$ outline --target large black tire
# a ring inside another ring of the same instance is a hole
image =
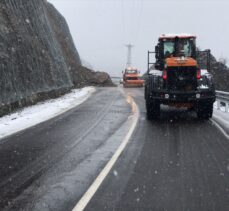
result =
[[[160,116],[160,104],[157,100],[153,100],[149,98],[146,97],[146,115],[148,120],[155,120],[159,118]]]
[[[208,119],[212,117],[213,111],[213,103],[211,102],[199,102],[197,105],[197,114],[198,118],[203,119]]]

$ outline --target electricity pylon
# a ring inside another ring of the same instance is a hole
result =
[[[124,46],[126,46],[128,50],[127,53],[127,62],[126,66],[129,67],[131,66],[131,62],[132,56],[131,58],[132,54],[131,55],[132,51],[132,48],[135,46],[131,44],[127,44]]]

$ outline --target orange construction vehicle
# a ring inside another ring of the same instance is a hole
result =
[[[145,80],[141,79],[139,72],[136,68],[130,67],[128,67],[128,69],[127,67],[123,73],[123,87],[143,87],[144,83],[144,81]]]
[[[213,104],[215,100],[215,91],[212,76],[209,71],[210,69],[210,50],[203,51],[202,53],[206,53],[207,57],[206,62],[207,70],[201,70],[197,60],[197,54],[201,52],[196,47],[196,36],[188,34],[164,34],[159,37],[158,43],[155,48],[155,52],[148,52],[148,68],[145,86],[145,95],[147,115],[147,119],[157,119],[160,115],[160,105],[163,104],[180,108],[183,107],[196,111],[198,118],[207,119],[212,117],[213,108]],[[156,62],[154,63],[150,63],[150,53],[155,54]]]

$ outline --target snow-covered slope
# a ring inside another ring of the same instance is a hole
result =
[[[29,107],[27,107],[21,110],[0,118],[0,139],[1,139],[12,134],[23,130],[52,118],[80,104],[86,100],[96,89],[92,87],[86,87],[82,89],[73,89],[70,93],[56,99],[48,100]]]

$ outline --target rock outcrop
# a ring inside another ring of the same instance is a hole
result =
[[[90,85],[90,81],[93,81],[96,73],[91,71],[87,71],[82,67],[79,55],[74,45],[67,23],[60,13],[50,4],[45,0],[0,0],[0,91],[0,115],[4,114],[16,108],[31,104],[43,99],[51,97],[55,97],[68,91],[73,87],[81,87],[86,85]],[[107,79],[109,82],[109,75]]]
[[[84,85],[88,85],[104,87],[115,86],[112,81],[109,75],[105,72],[93,71],[90,69],[86,67],[81,66],[80,69],[80,71],[84,72],[86,76],[86,84]]]
[[[226,91],[229,92],[229,69],[226,65],[219,61],[217,61],[215,57],[211,54],[210,57],[210,72],[212,73],[216,90]],[[206,61],[207,61],[205,53],[199,53],[198,56],[198,64],[199,64],[201,69],[207,69],[207,66]]]

